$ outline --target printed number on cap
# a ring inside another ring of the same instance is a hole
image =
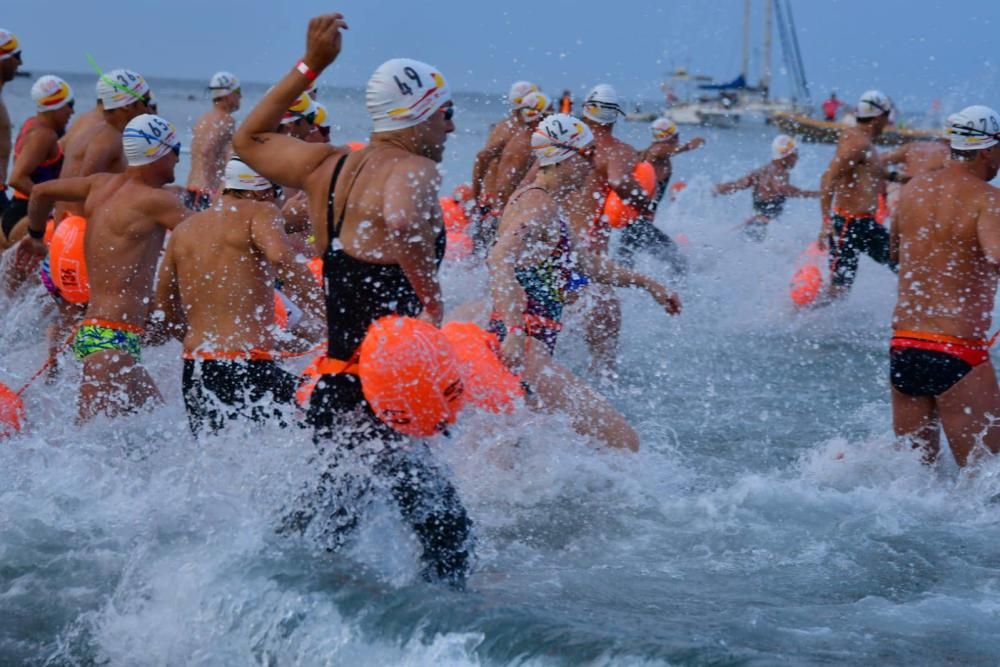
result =
[[[149,120],[149,129],[151,134],[158,139],[162,137],[164,133],[170,133],[170,128],[168,124],[159,118],[153,118]],[[148,144],[153,143],[148,136],[144,136]]]
[[[116,75],[116,77],[121,84],[127,86],[132,82],[137,81],[136,77],[130,72],[124,72]]]
[[[418,73],[412,67],[405,67],[403,71],[407,77],[416,83],[417,87],[422,89],[422,81]],[[412,95],[413,93],[412,89],[406,82],[401,81],[399,77],[394,75],[394,79],[402,94],[407,95]]]

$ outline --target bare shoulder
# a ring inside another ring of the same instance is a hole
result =
[[[393,164],[390,169],[391,177],[396,178],[406,178],[415,186],[426,184],[435,184],[441,181],[437,163],[429,158],[411,153],[400,151],[400,155],[393,160]]]

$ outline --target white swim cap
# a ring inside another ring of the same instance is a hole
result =
[[[158,116],[151,114],[142,114],[129,121],[122,134],[124,152],[129,166],[141,166],[155,162],[172,151],[179,155],[181,145],[177,137],[176,128],[168,121]]]
[[[779,160],[797,152],[797,143],[793,137],[785,134],[780,134],[772,140],[771,148],[772,160]]]
[[[966,108],[959,112],[950,116],[947,121],[947,130],[952,150],[966,151],[988,149],[1000,143],[1000,117],[996,111],[983,105],[975,105]]]
[[[405,129],[421,123],[452,99],[451,91],[444,78],[434,66],[412,59],[396,58],[388,61],[379,66],[368,81],[366,92],[366,106],[373,121],[373,132],[377,133]]]
[[[229,72],[221,71],[214,74],[211,79],[208,88],[211,93],[211,98],[214,100],[228,95],[240,89],[240,81],[236,76]]]
[[[306,93],[302,93],[289,108],[284,114],[280,122],[282,124],[286,124],[294,122],[300,119],[308,119],[311,123],[316,112],[315,103]]]
[[[69,104],[74,100],[71,88],[63,79],[52,75],[47,75],[39,78],[31,88],[31,97],[35,104],[37,111],[41,112],[57,110]]]
[[[576,154],[584,154],[583,149],[592,143],[593,135],[591,131],[584,123],[574,116],[559,113],[549,116],[544,119],[533,133],[531,139],[531,147],[541,166],[547,166],[556,164]]]
[[[583,105],[583,113],[584,117],[599,124],[613,124],[618,120],[618,116],[623,113],[619,104],[617,94],[614,88],[607,84],[599,84],[592,89],[585,99]]]
[[[314,100],[313,104],[315,109],[315,116],[314,123],[316,126],[325,128],[330,127],[328,110],[325,104]]]
[[[11,32],[0,28],[0,61],[14,57],[15,53],[19,53],[19,43],[17,37]]]
[[[667,118],[661,117],[653,121],[650,127],[654,142],[668,141],[678,136],[678,129],[676,123]]]
[[[518,108],[518,112],[523,120],[528,123],[537,121],[547,110],[551,105],[549,98],[540,91],[533,91],[524,96],[520,105]]]
[[[516,81],[511,87],[508,96],[508,102],[513,111],[520,108],[523,102],[523,98],[528,94],[539,90],[537,85],[527,81]]]
[[[105,110],[111,110],[127,106],[143,99],[150,90],[148,85],[142,76],[136,72],[125,69],[117,69],[101,75],[97,85],[98,95],[102,102]]]
[[[267,179],[261,176],[238,157],[234,156],[226,163],[224,174],[224,189],[260,191],[273,188],[273,183]]]
[[[883,93],[877,90],[869,90],[860,97],[855,114],[857,118],[870,118],[877,117],[883,114],[889,114],[892,110],[893,106],[889,97]]]

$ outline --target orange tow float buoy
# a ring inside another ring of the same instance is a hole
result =
[[[473,249],[473,242],[466,232],[469,222],[467,215],[462,204],[452,197],[441,197],[439,201],[441,206],[446,234],[446,259],[451,260],[461,259],[469,256]]]
[[[441,330],[451,345],[458,363],[468,402],[493,413],[512,412],[515,406],[515,400],[525,394],[518,378],[499,360],[497,339],[473,322],[448,322]]]
[[[367,142],[352,141],[347,143],[348,148],[352,151],[357,151],[362,149],[367,146]]]
[[[822,268],[824,258],[826,253],[820,248],[818,243],[814,241],[807,248],[798,259],[798,267],[792,278],[790,286],[790,297],[794,304],[800,308],[809,306],[817,299],[823,289],[824,279]]]
[[[441,331],[429,323],[409,317],[387,316],[372,323],[360,347],[359,370],[363,393],[373,412],[384,422],[398,431],[410,436],[427,437],[439,432],[454,422],[466,399],[457,361],[448,340]]]
[[[68,302],[78,304],[86,303],[89,299],[89,282],[84,253],[84,238],[87,221],[79,216],[69,216],[60,223],[53,234],[50,246],[50,267],[53,283],[59,290],[62,297]]]
[[[274,290],[274,297],[275,324],[282,329],[287,329],[289,321],[289,314],[283,298],[277,290]]]
[[[4,384],[0,382],[0,439],[12,436],[21,430],[24,417],[24,406],[23,401],[19,395]]]
[[[625,204],[617,194],[613,191],[608,194],[604,205],[603,214],[612,228],[623,228],[635,221],[641,213],[633,206]],[[634,177],[648,196],[652,197],[655,191],[656,183],[656,177],[655,170],[652,164],[644,161],[637,164],[633,172]]]

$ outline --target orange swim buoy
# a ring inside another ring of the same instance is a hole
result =
[[[289,317],[288,310],[283,299],[278,290],[274,290],[274,298],[275,324],[282,329],[288,329]]]
[[[814,241],[807,248],[799,258],[799,265],[792,278],[790,286],[790,298],[797,307],[805,307],[811,305],[818,297],[823,289],[824,279],[821,267],[825,253],[820,248],[818,243]]]
[[[59,290],[62,297],[68,302],[77,304],[86,303],[89,299],[89,283],[84,253],[84,238],[86,227],[86,220],[79,216],[69,216],[60,223],[54,232],[50,246],[50,267],[53,283]]]
[[[4,384],[0,382],[0,438],[10,437],[21,430],[22,424],[24,417],[24,406],[23,401],[19,395]]]
[[[360,347],[359,370],[363,393],[373,412],[385,423],[403,434],[418,437],[427,437],[439,432],[454,421],[465,400],[463,385],[457,361],[448,340],[441,331],[427,322],[408,317],[386,316],[372,323]]]
[[[296,399],[299,405],[304,409],[308,408],[311,397],[320,378],[319,368],[321,363],[325,358],[326,354],[320,354],[309,363],[301,373],[301,380],[296,391]]]
[[[640,215],[639,211],[631,205],[625,204],[615,191],[611,191],[606,198],[603,210],[603,214],[612,228],[623,228],[635,221]],[[633,171],[633,175],[648,197],[652,197],[655,191],[656,183],[655,169],[651,163],[643,161],[638,163]]]
[[[322,258],[317,256],[311,259],[307,264],[308,269],[310,270],[322,288],[323,282],[323,263]]]
[[[362,149],[367,146],[367,142],[352,141],[347,143],[348,148],[352,151],[357,151]]]
[[[498,357],[499,349],[497,338],[471,322],[456,322],[448,322],[441,330],[451,345],[457,360],[468,402],[493,413],[512,412],[515,406],[516,399],[523,396],[524,392],[519,379],[503,363]]]
[[[441,206],[446,234],[446,259],[452,260],[459,259],[469,256],[473,249],[473,242],[466,232],[469,222],[463,205],[451,197],[441,197],[439,201]]]
[[[43,239],[43,241],[46,246],[50,246],[55,229],[55,221],[51,218],[47,221]]]

